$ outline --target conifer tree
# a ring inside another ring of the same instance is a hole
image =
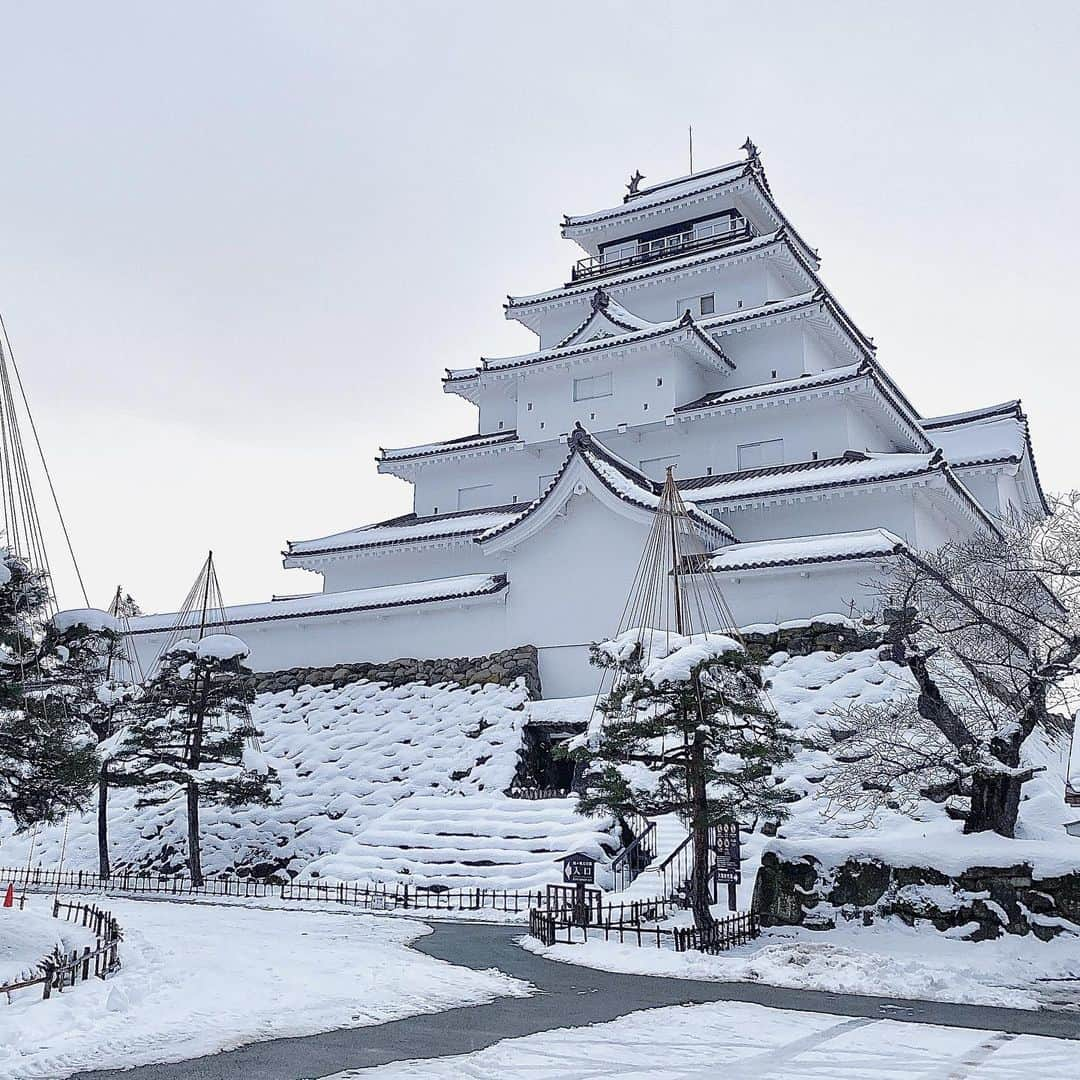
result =
[[[228,634],[211,634],[198,641],[182,639],[168,648],[134,708],[126,742],[125,782],[138,786],[143,795],[142,806],[168,803],[181,788],[185,793],[189,872],[194,885],[204,884],[200,847],[200,804],[223,804],[232,807],[270,804],[275,796],[276,775],[252,744],[260,734],[252,723],[250,707],[255,695],[249,671],[243,664],[249,649],[240,639]]]
[[[121,630],[114,615],[89,609],[61,613],[50,623],[46,635],[45,650],[59,659],[51,683],[63,695],[68,712],[74,721],[88,731],[96,742],[98,754],[97,783],[97,828],[99,875],[107,879],[111,872],[108,836],[108,792],[118,757],[122,754],[123,727],[139,689],[134,680],[126,654]]]
[[[97,759],[91,741],[85,738],[76,717],[69,710],[63,695],[48,692],[55,663],[44,644],[44,628],[50,596],[47,575],[8,553],[0,561],[0,807],[11,814],[18,828],[54,819],[85,804],[97,770]]]
[[[697,928],[711,926],[709,849],[711,829],[719,823],[752,819],[783,820],[788,796],[771,772],[793,755],[789,729],[765,701],[760,669],[735,640],[717,633],[670,638],[663,634],[646,631],[630,631],[616,640],[593,648],[593,663],[616,671],[612,690],[598,704],[604,720],[597,744],[588,754],[578,806],[582,813],[610,812],[622,818],[633,812],[647,816],[677,813],[687,825],[693,838],[693,864],[689,900]]]

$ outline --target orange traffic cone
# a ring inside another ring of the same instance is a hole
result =
[[[13,883],[9,883],[4,897],[3,906],[5,908],[12,908],[14,905],[14,892]]]

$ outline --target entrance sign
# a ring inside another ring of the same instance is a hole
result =
[[[715,873],[717,883],[741,884],[740,838],[738,824],[734,822],[722,822],[713,827],[713,850],[715,857],[716,868]]]
[[[595,877],[595,867],[596,859],[583,853],[574,853],[563,858],[563,881],[569,884],[575,884],[590,885],[594,883]]]

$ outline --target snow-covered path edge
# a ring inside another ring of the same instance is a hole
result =
[[[358,913],[280,910],[111,899],[107,903],[125,930],[122,972],[104,981],[92,980],[46,1002],[23,996],[0,1009],[0,1080],[58,1080],[84,1070],[179,1062],[258,1042],[383,1023],[400,1018],[489,1002],[501,996],[522,997],[532,992],[528,984],[497,971],[460,968],[409,947],[432,929],[418,920],[389,919]]]

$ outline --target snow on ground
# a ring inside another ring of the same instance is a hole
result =
[[[457,1080],[465,1076],[478,1080],[651,1080],[658,1076],[683,1078],[727,1076],[738,1080],[909,1080],[918,1076],[927,1080],[1017,1080],[1020,1076],[1042,1080],[1073,1080],[1077,1074],[1077,1045],[1075,1041],[1035,1036],[1016,1036],[986,1031],[779,1010],[751,1004],[729,1002],[640,1011],[605,1024],[560,1029],[503,1041],[476,1053],[437,1059],[408,1061],[336,1074],[325,1080]]]
[[[258,696],[253,720],[262,731],[263,759],[276,769],[281,782],[280,805],[242,809],[204,807],[202,865],[209,874],[228,873],[234,866],[285,865],[300,876],[339,880],[403,880],[416,884],[534,888],[557,877],[554,859],[573,846],[598,853],[602,842],[616,848],[602,821],[578,818],[572,799],[525,802],[504,797],[516,771],[528,696],[524,687],[407,684],[397,689],[369,681],[340,687],[307,688]],[[186,849],[181,795],[164,807],[136,809],[134,791],[113,791],[109,803],[114,866],[143,865],[160,852],[157,863],[180,869]],[[96,868],[96,838],[93,813],[72,817],[65,866],[76,869]],[[34,838],[33,862],[54,867],[59,861],[63,828],[51,828]],[[0,866],[27,863],[30,836],[8,837],[0,845]]]
[[[40,976],[38,964],[58,948],[64,954],[96,945],[96,939],[91,931],[62,919],[53,918],[51,914],[51,901],[36,897],[29,899],[27,909],[0,909],[0,985]]]
[[[745,981],[798,989],[1034,1009],[1047,1002],[1064,981],[1080,980],[1080,937],[1064,935],[1047,944],[1031,936],[1006,935],[993,941],[972,943],[945,936],[928,924],[910,928],[895,918],[866,927],[851,922],[824,933],[795,927],[767,929],[758,940],[713,957],[693,951],[683,953],[609,941],[591,931],[589,942],[545,948],[529,937],[521,940],[525,948],[555,960],[617,972],[660,975],[716,981]]]
[[[430,958],[405,946],[428,930],[422,923],[367,916],[111,899],[106,903],[124,929],[121,972],[103,981],[93,979],[44,1002],[31,990],[13,996],[13,1004],[0,1006],[0,1080],[58,1079],[84,1069],[176,1061],[262,1040],[382,1023],[395,1018],[490,1001],[499,996],[527,996],[526,984],[495,971],[473,971]]]

